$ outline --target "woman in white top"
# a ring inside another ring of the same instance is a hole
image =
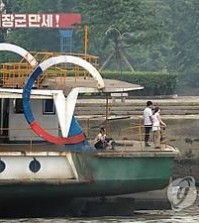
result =
[[[152,129],[154,142],[155,148],[160,148],[161,130],[161,125],[166,126],[166,125],[161,119],[160,115],[160,111],[159,107],[155,107],[152,118],[153,122]]]

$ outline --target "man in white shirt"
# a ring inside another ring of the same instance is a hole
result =
[[[152,114],[153,116],[152,109],[152,105],[153,105],[152,101],[147,101],[146,104],[146,109],[145,107],[143,114],[144,112],[144,121],[145,135],[144,139],[145,143],[145,146],[150,147],[149,141],[150,133],[150,132],[152,128]]]

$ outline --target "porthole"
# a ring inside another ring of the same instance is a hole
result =
[[[4,163],[1,159],[0,161],[0,173],[1,173],[5,170],[6,166],[5,161]]]
[[[41,166],[40,162],[35,159],[37,158],[35,158],[30,162],[29,167],[29,169],[34,173],[38,172],[40,170]]]

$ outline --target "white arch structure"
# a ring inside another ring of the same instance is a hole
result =
[[[7,43],[0,43],[0,51],[9,51],[17,54],[21,56],[27,60],[31,66],[36,69],[32,73],[29,79],[35,80],[34,74],[39,70],[39,75],[45,71],[45,70],[51,66],[62,63],[69,63],[77,65],[83,68],[88,71],[91,75],[97,82],[97,87],[99,91],[105,88],[104,82],[100,74],[95,67],[85,60],[81,58],[73,56],[69,56],[63,55],[49,58],[38,65],[38,63],[34,57],[30,53],[24,49],[16,45]],[[54,99],[58,117],[61,129],[62,135],[64,137],[67,139],[74,111],[77,98],[79,93],[88,92],[96,92],[96,88],[77,87],[72,89],[68,96],[66,102],[64,97],[63,92],[53,94]],[[31,90],[32,86],[29,82],[29,90]],[[11,92],[15,92],[15,89],[12,89]]]
[[[69,63],[77,65],[83,68],[89,72],[97,82],[97,87],[99,91],[105,88],[104,82],[100,74],[95,67],[85,60],[81,58],[73,56],[61,55],[59,56],[51,57],[40,63],[30,75],[23,92],[23,97],[25,97],[24,102],[26,104],[26,108],[24,110],[26,118],[29,124],[33,123],[34,119],[30,105],[30,95],[32,87],[38,76],[42,74],[45,70],[54,65],[65,63]],[[62,137],[67,138],[68,136],[71,123],[74,112],[76,101],[79,93],[90,92],[96,92],[96,88],[76,87],[71,90],[68,95],[66,100],[62,90],[58,93],[53,94],[53,98],[54,100],[58,118],[62,135]]]
[[[92,88],[78,87],[77,88],[73,88],[69,93],[65,103],[65,98],[63,94],[63,92],[58,94],[53,95],[54,100],[60,125],[61,132],[63,137],[67,137],[68,135],[72,119],[72,115],[73,115],[77,98],[79,93],[90,92],[92,92]],[[83,68],[88,71],[91,75],[97,82],[97,88],[100,89],[104,89],[105,85],[103,79],[100,74],[95,67],[85,60],[81,59],[83,58],[72,56],[62,55],[60,56],[52,57],[46,60],[39,64],[39,67],[44,71],[50,67],[57,64],[64,63],[69,63],[77,65]]]
[[[54,65],[62,63],[69,63],[77,65],[83,68],[89,72],[97,82],[98,84],[98,89],[102,89],[105,87],[104,82],[100,74],[94,66],[85,60],[79,57],[64,55],[59,55],[61,56],[57,56],[49,58],[39,64],[40,68],[44,71],[48,68]]]
[[[33,68],[37,66],[38,62],[36,60],[29,52],[22,48],[16,45],[7,43],[0,43],[0,51],[8,51],[13,52],[21,56],[27,60]]]

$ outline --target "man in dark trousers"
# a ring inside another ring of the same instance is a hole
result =
[[[145,143],[145,146],[150,147],[149,141],[150,133],[150,132],[152,128],[152,108],[153,104],[152,101],[147,101],[146,104],[146,109],[145,107],[143,114],[144,112],[144,121],[145,135],[144,139]]]

